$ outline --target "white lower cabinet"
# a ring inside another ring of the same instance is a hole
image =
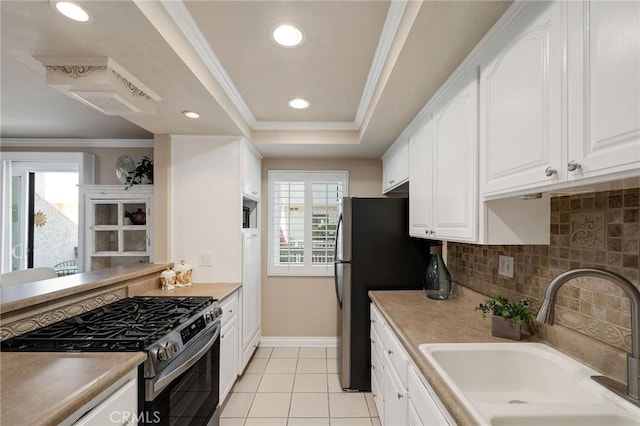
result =
[[[220,395],[219,399],[221,404],[224,402],[235,382],[239,373],[240,355],[239,321],[238,316],[239,300],[238,291],[222,302],[221,306],[223,313],[221,325],[220,346],[220,379],[219,389]]]
[[[133,426],[138,424],[138,391],[137,368],[130,372],[122,379],[114,384],[84,407],[61,424],[64,425],[72,424],[78,426],[105,426],[110,425]],[[75,417],[79,420],[74,422]]]
[[[420,374],[415,367],[410,366],[408,373],[408,398],[410,425],[428,426],[435,425],[450,425],[455,423],[435,394],[433,390],[426,380],[422,378]]]
[[[371,370],[372,392],[382,426],[427,426],[452,425],[456,424],[427,381],[421,374],[390,327],[386,323],[375,305],[371,304],[371,320],[372,324],[371,341]],[[377,330],[383,328],[383,336],[381,342]],[[377,355],[382,351],[382,359]]]

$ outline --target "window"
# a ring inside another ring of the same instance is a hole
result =
[[[323,172],[319,171],[269,171],[269,275],[332,275],[337,224],[343,197],[347,196],[348,173],[340,171]]]

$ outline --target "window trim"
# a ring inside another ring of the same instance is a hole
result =
[[[290,265],[281,267],[274,264],[274,218],[273,211],[274,204],[273,190],[274,178],[287,176],[296,177],[304,176],[305,187],[305,217],[304,221],[305,225],[305,229],[312,230],[312,209],[306,209],[306,207],[312,205],[312,192],[310,188],[307,184],[311,184],[316,181],[331,179],[337,182],[343,182],[343,197],[348,197],[349,177],[349,172],[346,170],[268,170],[268,219],[267,224],[268,240],[267,255],[268,259],[267,276],[321,276],[330,277],[334,275],[334,270],[333,265],[317,266],[313,266],[311,262],[311,255],[305,257],[306,260],[304,265]],[[308,248],[311,252],[311,244],[305,244],[305,250]]]

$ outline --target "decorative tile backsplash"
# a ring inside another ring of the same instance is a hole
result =
[[[455,243],[448,243],[447,265],[454,280],[485,294],[494,295],[501,293],[510,298],[530,297],[539,305],[549,282],[562,272],[579,267],[596,267],[608,269],[625,277],[635,285],[639,284],[640,232],[640,188],[629,189],[551,198],[550,246],[489,246]],[[630,308],[628,300],[621,289],[605,280],[583,277],[568,282],[559,290],[556,308],[556,322],[626,351],[630,350]],[[498,275],[498,255],[514,256],[514,278],[506,278]]]

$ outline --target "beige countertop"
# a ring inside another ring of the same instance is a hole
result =
[[[158,289],[148,290],[134,295],[147,296],[160,296],[189,297],[210,296],[221,301],[228,297],[241,287],[241,283],[194,283],[190,286],[186,287],[179,287],[173,290],[163,290],[159,288]]]
[[[108,286],[114,284],[121,283],[125,284],[128,280],[132,280],[144,275],[157,273],[158,277],[161,272],[171,264],[161,263],[163,264],[138,264],[122,265],[115,267],[33,282],[0,288],[0,313],[5,314],[23,308],[30,308],[36,305]]]
[[[142,352],[112,353],[85,353],[4,352],[0,354],[0,399],[1,403],[0,425],[56,425],[81,408],[127,373],[146,360],[146,354]]]
[[[491,336],[491,321],[482,319],[480,314],[473,309],[485,296],[458,286],[457,297],[444,301],[438,301],[427,299],[423,291],[370,291],[369,296],[380,311],[424,376],[430,383],[453,418],[460,425],[471,425],[476,423],[425,357],[420,353],[419,345],[425,343],[491,342],[513,342],[509,340]]]

